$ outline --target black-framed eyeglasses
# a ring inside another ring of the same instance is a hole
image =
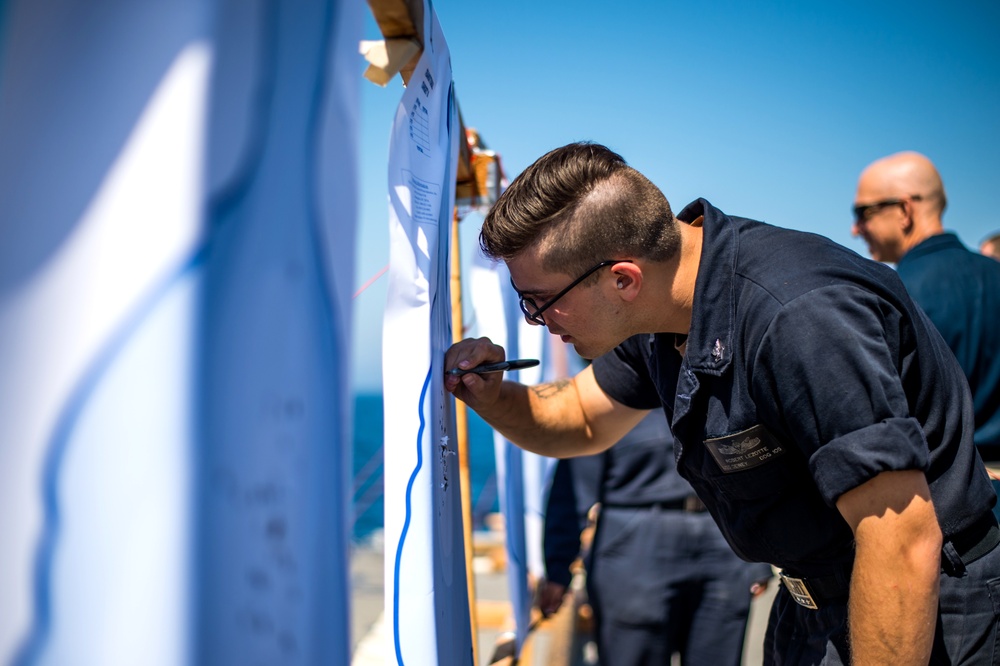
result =
[[[878,213],[888,207],[898,205],[903,206],[908,200],[919,201],[923,198],[921,195],[912,195],[905,198],[893,198],[881,200],[870,204],[854,206],[852,210],[856,222],[861,223],[867,222]]]
[[[549,308],[581,282],[601,268],[618,263],[633,263],[632,260],[618,259],[611,259],[602,261],[589,269],[541,306],[537,306],[533,299],[525,297],[516,286],[511,277],[511,285],[519,297],[519,304],[522,311],[529,322],[543,326],[547,325],[541,313]]]

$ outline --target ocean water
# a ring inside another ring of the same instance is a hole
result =
[[[383,403],[381,394],[356,394],[354,404],[353,477],[354,481],[354,523],[352,535],[356,541],[363,541],[370,535],[383,527]],[[469,411],[469,421],[470,480],[472,488],[473,524],[474,529],[482,528],[484,516],[499,509],[495,479],[495,464],[492,429],[474,413]]]

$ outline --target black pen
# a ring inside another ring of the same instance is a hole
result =
[[[468,369],[454,368],[446,372],[447,374],[460,376],[468,373],[483,374],[516,370],[533,367],[539,365],[539,360],[533,359],[519,359],[481,365]]]

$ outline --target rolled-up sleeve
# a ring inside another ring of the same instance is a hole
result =
[[[927,470],[930,452],[920,423],[911,416],[899,371],[905,340],[900,340],[902,314],[878,296],[858,287],[839,285],[814,290],[780,307],[765,331],[755,352],[750,383],[759,414],[789,436],[809,460],[810,471],[825,501],[833,507],[840,496],[885,471],[916,469]]]

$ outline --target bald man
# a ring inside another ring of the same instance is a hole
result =
[[[936,168],[928,158],[916,152],[901,152],[875,161],[864,170],[859,178],[854,207],[853,235],[863,237],[874,259],[897,264],[898,274],[914,300],[923,308],[956,356],[969,381],[975,410],[975,443],[994,480],[994,486],[1000,493],[1000,262],[971,251],[952,233],[945,232],[942,220],[947,201],[944,185]],[[993,510],[1000,517],[999,503]]]

